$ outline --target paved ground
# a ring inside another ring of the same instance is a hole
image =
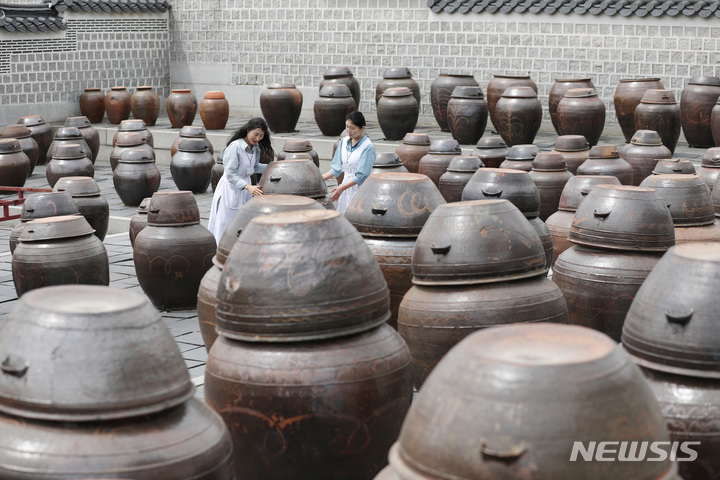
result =
[[[110,146],[116,127],[108,124],[96,125],[104,144],[96,163],[95,179],[110,207],[112,217],[111,230],[105,240],[110,262],[111,286],[115,288],[130,289],[142,295],[142,290],[137,283],[127,228],[130,218],[136,213],[136,207],[128,207],[122,204],[114,189],[109,161]],[[198,387],[198,396],[203,397],[202,383],[207,356],[199,330],[196,310],[162,312],[163,319],[178,343],[191,376]],[[13,222],[0,222],[0,322],[13,307],[17,299],[12,279],[8,237]],[[158,152],[158,166],[162,174],[161,190],[177,190],[169,171],[169,146],[177,136],[179,130],[170,128],[167,118],[161,118],[156,126],[150,128],[155,137],[155,145]],[[297,133],[273,135],[273,141],[276,151],[280,150],[285,139],[290,137],[310,139],[321,158],[321,170],[326,171],[329,167],[329,159],[336,137],[323,137],[313,122],[300,122]],[[217,150],[221,148],[232,131],[243,123],[247,118],[231,117],[226,130],[209,133],[209,137]],[[370,123],[367,132],[379,152],[394,151],[399,142],[384,141],[379,125]],[[698,165],[705,149],[690,149],[682,142],[675,152],[675,157],[691,159]],[[38,166],[25,186],[32,187],[49,187],[45,177],[45,166]],[[212,194],[208,189],[207,193],[195,195],[204,221],[206,225]],[[538,135],[535,143],[544,151],[551,150],[556,137],[554,133],[545,132]],[[427,133],[432,138],[451,138],[448,133],[442,133],[437,126],[419,126],[415,132]],[[609,136],[601,138],[601,143],[621,144],[625,141],[622,137]],[[473,147],[463,147],[467,154]],[[197,117],[195,124],[202,125]]]

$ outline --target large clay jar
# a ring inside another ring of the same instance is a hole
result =
[[[666,90],[650,89],[645,92],[640,103],[636,108],[635,113],[635,124],[636,130],[652,130],[658,132],[664,144],[673,154],[681,132],[681,119],[680,108],[671,90]]]
[[[431,84],[430,96],[432,109],[436,120],[442,131],[448,132],[449,128],[447,116],[447,107],[454,89],[459,86],[468,86],[479,87],[479,85],[472,75],[448,74],[441,73]]]
[[[667,159],[665,160],[659,160],[655,168],[652,172],[653,175],[666,174],[697,174],[694,164],[690,160],[682,159]]]
[[[575,480],[629,479],[646,480],[679,480],[677,464],[666,455],[659,461],[651,461],[656,455],[649,453],[639,461],[592,462],[592,455],[574,452],[578,461],[569,461],[574,444],[597,451],[590,439],[601,438],[616,446],[631,439],[639,446],[662,441],[670,451],[669,435],[660,408],[640,370],[625,351],[605,336],[589,329],[557,324],[522,324],[482,330],[469,336],[449,352],[430,375],[414,400],[399,437],[389,456],[393,479],[404,480],[464,479],[479,480],[494,478],[507,480],[536,479]],[[440,421],[439,412],[454,412]],[[577,394],[580,387],[591,395]]]
[[[537,92],[530,87],[511,87],[505,90],[495,106],[495,113],[496,127],[498,132],[508,146],[533,143],[542,121],[542,107],[538,98]]]
[[[540,205],[539,218],[544,221],[558,210],[559,203],[562,192],[568,180],[574,176],[568,171],[563,157],[560,153],[540,152],[532,163],[532,170],[529,174],[538,189],[540,196]]]
[[[23,187],[29,175],[31,167],[31,163],[29,158],[23,151],[18,140],[13,138],[4,138],[0,140],[0,176],[3,186],[16,187]]]
[[[486,168],[498,168],[505,160],[509,151],[508,150],[507,146],[501,137],[484,137],[477,141],[476,147],[471,153],[471,155],[477,156]]]
[[[12,229],[9,235],[9,244],[10,252],[13,253],[19,241],[19,237],[26,227],[27,222],[36,219],[53,216],[70,215],[77,215],[79,212],[71,196],[67,193],[53,192],[41,193],[31,194],[26,197],[22,207],[20,219],[19,223]]]
[[[331,84],[321,88],[318,98],[315,100],[313,109],[315,120],[322,134],[326,136],[338,136],[345,128],[345,118],[351,112],[357,110],[355,102],[350,91],[345,84]]]
[[[531,87],[536,93],[538,90],[537,86],[530,76],[524,75],[493,75],[493,77],[489,82],[486,91],[486,96],[490,118],[495,130],[499,132],[499,126],[495,112],[496,105],[505,90],[510,87],[521,86]]]
[[[708,149],[704,154],[701,160],[701,164],[696,173],[703,179],[712,193],[717,179],[720,172],[720,147],[714,147]]]
[[[55,185],[53,191],[68,193],[72,198],[80,214],[83,215],[93,229],[95,234],[101,241],[104,240],[109,224],[109,207],[108,203],[101,195],[100,189],[92,177],[78,176],[61,177]]]
[[[403,164],[410,173],[418,173],[419,163],[421,158],[429,153],[431,142],[427,134],[415,133],[409,133],[404,136],[402,141],[395,151],[398,156],[401,160]]]
[[[202,139],[183,139],[178,146],[178,152],[172,157],[170,165],[170,171],[174,181],[179,190],[189,190],[197,194],[205,192],[210,183],[211,172],[214,164],[214,160],[205,143]]]
[[[589,78],[560,78],[554,80],[553,86],[550,90],[548,100],[548,109],[553,126],[558,135],[563,135],[560,133],[557,112],[558,105],[568,90],[579,88],[587,88],[594,89],[595,87],[591,79]]]
[[[137,234],[133,250],[133,259],[139,284],[152,303],[159,309],[196,309],[197,295],[202,278],[212,265],[212,259],[216,250],[216,241],[210,232],[200,224],[199,210],[193,194],[187,190],[173,192],[156,192],[152,197],[148,210],[147,227]]]
[[[78,144],[81,148],[92,164],[92,150],[85,140],[84,137],[78,128],[74,127],[60,127],[56,132],[53,140],[47,152],[48,162],[55,156],[55,151],[60,145],[67,144]]]
[[[302,110],[303,98],[301,91],[297,89],[295,85],[291,83],[276,83],[270,85],[260,94],[259,101],[262,114],[267,123],[270,130],[275,133],[293,133],[298,122]]]
[[[207,91],[200,102],[198,109],[204,126],[206,130],[221,130],[225,128],[229,117],[229,104],[223,92],[221,91]]]
[[[26,126],[17,124],[19,125],[9,125],[0,129],[0,138],[7,139],[16,139],[23,151],[30,161],[31,168],[28,174],[28,178],[32,174],[39,157],[39,146],[32,136],[30,131]]]
[[[482,163],[476,156],[458,156],[453,158],[447,168],[446,172],[439,178],[438,185],[439,191],[448,203],[461,201],[464,188],[478,169],[483,167]]]
[[[461,148],[456,140],[450,140],[445,139],[441,140],[434,140],[431,144],[427,155],[422,157],[418,165],[418,173],[428,176],[437,187],[439,183],[439,179],[446,171],[448,166],[453,158],[462,154]]]
[[[319,167],[319,156],[313,148],[312,143],[307,139],[298,138],[294,139],[288,139],[286,140],[282,150],[277,154],[277,161],[285,160],[289,160],[301,158],[305,158],[305,154],[309,155],[312,159],[314,164]]]
[[[39,155],[37,164],[45,164],[49,161],[49,157],[47,155],[48,150],[53,140],[53,132],[52,127],[45,122],[41,116],[35,115],[33,116],[25,116],[20,118],[17,123],[25,125],[31,132],[31,134],[38,144],[39,148]]]
[[[180,128],[193,123],[197,112],[197,101],[190,89],[173,89],[166,101],[166,110],[173,128]]]
[[[148,126],[154,126],[159,115],[160,107],[160,99],[158,94],[152,90],[152,86],[138,86],[131,97],[131,110],[133,118],[141,120]]]
[[[483,168],[477,170],[463,190],[462,201],[493,199],[503,199],[508,200],[512,203],[524,214],[529,218],[538,216],[540,208],[540,194],[528,172],[512,169],[493,169]]]
[[[100,137],[98,131],[94,128],[89,120],[84,115],[79,117],[68,117],[65,122],[64,127],[74,127],[79,130],[83,138],[91,150],[92,156],[90,157],[93,164],[95,164],[100,148]]]
[[[457,86],[453,91],[447,107],[447,117],[448,127],[454,139],[463,145],[475,145],[484,133],[487,124],[488,112],[487,103],[480,87]]]
[[[94,167],[90,159],[83,150],[79,144],[64,144],[58,146],[54,154],[46,168],[46,178],[50,186],[54,187],[58,180],[63,177],[76,176],[94,177]]]
[[[147,128],[147,126],[143,120],[137,119],[133,119],[131,120],[123,120],[118,127],[118,129],[114,135],[112,144],[114,148],[117,144],[117,141],[119,137],[128,132],[135,132],[140,133],[145,143],[154,148],[154,136]]]
[[[395,172],[396,173],[409,173],[407,169],[403,165],[398,155],[395,153],[386,152],[377,154],[370,174]]]
[[[396,141],[402,139],[408,133],[413,132],[417,123],[419,112],[419,105],[410,89],[406,87],[395,87],[386,89],[383,93],[377,105],[378,124],[379,123],[386,140]]]
[[[179,144],[183,139],[190,138],[199,138],[203,139],[208,147],[210,153],[214,155],[214,148],[210,141],[207,138],[206,133],[204,128],[200,126],[192,126],[188,125],[181,128],[177,138],[173,142],[170,149],[171,157],[177,153]]]
[[[135,214],[131,219],[129,227],[129,238],[132,246],[134,247],[135,238],[139,232],[143,230],[147,225],[147,219],[148,209],[151,198],[149,197],[144,199],[140,204]]]
[[[557,121],[557,128],[559,135],[583,135],[591,147],[597,144],[603,131],[605,123],[606,109],[604,102],[600,99],[594,88],[569,89],[563,98],[558,104],[556,115]]]
[[[636,130],[634,114],[635,116],[635,111],[646,91],[650,89],[665,89],[659,78],[643,78],[639,79],[621,79],[614,93],[614,103],[615,113],[627,143],[630,141]]]
[[[564,135],[557,138],[554,145],[553,153],[558,153],[562,154],[569,172],[575,175],[579,166],[586,161],[589,156],[590,150],[590,146],[584,136],[580,135]]]
[[[155,161],[147,151],[140,149],[128,149],[123,152],[113,173],[113,182],[115,189],[123,204],[130,206],[139,206],[143,200],[158,191],[161,181],[161,175],[155,164]]]
[[[118,132],[117,141],[110,154],[109,158],[111,167],[114,172],[124,151],[139,149],[146,151],[147,154],[155,158],[155,151],[146,141],[142,134],[136,131],[129,131],[125,132]]]
[[[224,148],[217,156],[214,164],[211,171],[211,186],[213,193],[216,189],[219,181],[224,173],[223,154]]]
[[[716,102],[716,106],[712,108],[711,117],[711,127],[714,143],[716,146],[720,145],[720,104]]]
[[[505,159],[499,166],[499,168],[520,170],[528,172],[532,171],[532,163],[538,154],[540,149],[535,145],[531,144],[519,144],[511,147],[508,152]]]
[[[124,86],[115,86],[106,94],[104,103],[109,123],[114,124],[119,124],[121,121],[129,118],[131,111],[131,96]]]
[[[334,67],[326,70],[323,75],[323,79],[318,87],[321,94],[324,86],[343,85],[347,86],[357,108],[359,108],[361,99],[361,89],[358,81],[348,67]]]
[[[633,167],[628,162],[621,158],[615,145],[596,145],[590,149],[588,159],[577,168],[576,175],[609,175],[617,177],[623,185],[633,185]]]
[[[30,290],[53,285],[75,285],[79,284],[100,285],[109,285],[109,266],[107,252],[102,242],[93,234],[93,230],[83,216],[57,216],[28,221],[19,238],[19,243],[13,253],[12,262],[13,280],[18,297]]]
[[[638,130],[632,138],[630,144],[621,149],[620,153],[622,158],[629,163],[633,168],[633,185],[639,185],[647,177],[651,175],[658,161],[662,159],[668,159],[672,158],[672,154],[668,148],[662,145],[662,141],[657,132],[650,130]]]
[[[699,148],[715,147],[711,123],[712,111],[720,95],[720,78],[712,76],[697,76],[691,78],[687,86],[683,89],[680,102],[682,130],[689,146]]]
[[[79,105],[82,115],[86,116],[91,123],[101,123],[105,113],[105,95],[99,87],[86,87],[79,98]]]
[[[320,171],[308,155],[306,158],[297,158],[292,160],[272,161],[266,168],[258,182],[258,186],[262,188],[264,194],[284,194],[306,196],[319,200],[323,200],[327,194],[327,187]]]
[[[383,79],[376,85],[375,96],[376,106],[379,101],[384,91],[389,88],[400,87],[408,87],[412,92],[419,106],[421,102],[421,94],[419,85],[412,77],[412,75],[409,69],[405,67],[392,67],[385,70],[383,74]]]

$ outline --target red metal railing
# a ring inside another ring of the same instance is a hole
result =
[[[2,208],[2,216],[0,216],[0,221],[10,220],[20,218],[21,214],[10,215],[10,206],[17,205],[22,205],[25,201],[24,192],[50,192],[53,190],[49,188],[16,187],[4,186],[0,186],[0,193],[11,192],[17,192],[18,198],[14,199],[0,199],[0,205]]]

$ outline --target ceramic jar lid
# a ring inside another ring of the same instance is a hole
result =
[[[383,78],[388,79],[396,79],[411,78],[412,75],[409,69],[405,67],[392,67],[385,70],[383,74]]]
[[[720,86],[720,77],[712,76],[693,76],[688,83],[690,85],[697,85],[716,86]]]
[[[596,185],[605,184],[622,185],[618,178],[614,176],[594,175],[577,175],[570,178],[566,183],[561,194],[558,210],[575,212],[582,201]]]
[[[428,153],[432,155],[460,155],[462,152],[461,148],[459,144],[456,140],[442,139],[432,141]]]
[[[539,216],[540,200],[539,191],[528,172],[513,169],[495,168],[481,168],[475,172],[463,190],[462,200],[504,199],[509,201],[516,207],[528,218],[533,218]]]
[[[67,127],[86,128],[92,127],[92,124],[86,116],[77,116],[75,117],[68,117],[66,120],[64,125]]]
[[[402,167],[403,165],[401,160],[397,154],[393,152],[386,152],[382,153],[378,153],[372,168],[393,168]]]
[[[476,149],[490,149],[507,148],[506,144],[502,138],[497,136],[493,137],[483,137],[479,139],[476,145]]]
[[[669,159],[665,160],[659,160],[652,172],[654,175],[665,174],[695,174],[696,172],[694,164],[691,161],[682,159]]]
[[[637,145],[650,146],[658,146],[663,144],[661,138],[657,132],[652,130],[637,130],[631,140],[631,144]]]
[[[671,90],[657,89],[647,89],[641,99],[641,103],[650,104],[678,104],[673,93]]]
[[[53,192],[32,194],[27,196],[23,205],[21,213],[21,221],[26,222],[36,219],[59,215],[73,215],[79,213],[76,205],[72,198],[67,192]]]
[[[82,236],[91,235],[95,231],[82,215],[66,215],[64,216],[55,216],[31,220],[26,223],[26,228],[20,233],[19,240],[22,242],[31,242],[53,240],[57,240]]]
[[[323,76],[326,78],[335,78],[353,75],[351,71],[348,67],[331,67],[333,68],[328,68],[325,72]]]
[[[62,177],[58,180],[53,188],[53,191],[61,192],[65,192],[69,194],[73,197],[82,197],[99,196],[101,192],[100,189],[95,181],[92,177],[82,176],[71,176],[67,177]]]
[[[659,82],[661,78],[633,78],[631,79],[621,79],[620,78],[619,83],[635,83],[640,82],[644,83],[651,82]]]
[[[226,98],[224,92],[220,91],[209,91],[205,93],[204,98],[207,99],[224,99]]]
[[[455,156],[450,162],[447,168],[447,171],[456,172],[474,172],[476,171],[484,166],[478,157],[472,156]]]
[[[428,146],[432,144],[427,134],[415,133],[407,133],[403,138],[402,143],[409,145],[413,145]]]
[[[273,83],[275,84],[271,84],[266,88],[271,89],[296,89],[295,85],[291,83]]]
[[[576,89],[569,89],[564,95],[564,97],[573,98],[585,98],[598,96],[597,91],[593,88],[578,88]]]
[[[539,149],[536,145],[530,144],[522,144],[518,145],[514,145],[510,148],[506,157],[507,160],[526,160],[530,161],[534,159],[539,154]]]
[[[389,97],[404,97],[408,96],[413,95],[412,90],[407,87],[392,87],[386,89],[382,92],[382,96]]]
[[[525,86],[515,86],[513,87],[509,87],[505,89],[501,96],[505,98],[537,98],[537,92],[533,88]]]
[[[148,150],[144,149],[135,149],[131,148],[123,151],[118,161],[122,163],[155,163],[155,160],[152,155]]]
[[[46,123],[42,117],[38,115],[31,116],[26,116],[22,117],[18,120],[18,124],[23,124],[29,127],[34,126],[41,125]],[[97,90],[99,91],[99,87]]]
[[[307,152],[313,149],[311,142],[307,139],[289,139],[286,140],[282,150],[286,152]]]
[[[116,146],[125,147],[136,146],[141,145],[146,143],[146,141],[142,134],[136,131],[127,131],[123,132],[117,136],[117,141]]]
[[[12,138],[0,138],[0,154],[5,154],[19,152],[23,150],[18,140],[14,137]]]
[[[320,89],[319,96],[324,97],[335,97],[340,98],[351,97],[352,95],[347,85],[341,84],[327,84]]]
[[[620,156],[616,146],[614,145],[596,145],[590,148],[589,158],[596,159],[609,159],[620,158]]]
[[[206,134],[204,128],[199,126],[185,126],[180,129],[179,135],[180,137],[201,138],[205,138]]]
[[[589,76],[584,78],[558,78],[554,80],[555,82],[559,83],[580,82],[589,82],[592,80]]]
[[[712,168],[720,168],[720,147],[713,147],[708,149],[705,153],[702,158],[701,163],[703,167]]]
[[[172,89],[172,93],[183,94],[189,94],[191,93],[191,89]],[[117,88],[123,89],[126,87],[119,87]],[[115,88],[114,86],[113,89]]]
[[[80,144],[71,143],[67,143],[58,145],[55,151],[52,156],[53,159],[78,159],[86,157],[86,153]]]
[[[208,151],[208,146],[204,139],[200,138],[183,138],[178,145],[178,151],[187,152],[191,152],[195,153],[200,152],[204,152]]]
[[[554,147],[556,151],[568,152],[585,151],[591,149],[589,144],[583,135],[564,135],[557,138]]]
[[[62,140],[71,139],[82,139],[83,137],[81,133],[77,127],[60,127],[55,134],[55,139],[64,139]]]
[[[145,123],[142,119],[129,119],[127,120],[122,120],[118,127],[118,131],[126,132],[133,131],[140,131],[147,130],[147,127]]]
[[[478,86],[458,86],[453,89],[451,98],[480,99],[484,99],[484,95],[481,88]]]
[[[535,171],[545,171],[549,172],[556,171],[567,171],[567,165],[562,153],[542,152],[537,154],[532,163],[532,169]]]
[[[10,125],[3,127],[0,131],[0,138],[13,138],[18,139],[31,137],[32,133],[27,126],[19,124],[14,125]]]
[[[191,191],[169,191],[167,192],[155,192],[151,198],[150,204],[148,208],[148,225],[153,226],[180,226],[195,225],[200,223],[200,217],[198,205]]]
[[[715,223],[715,213],[710,194],[703,179],[696,175],[668,174],[661,175],[649,175],[639,186],[655,189],[656,193],[664,200],[670,211],[675,226],[689,227],[696,226],[711,225]]]
[[[264,194],[281,194],[298,195],[316,198],[324,198],[327,194],[327,186],[317,166],[313,162],[309,154],[297,153],[296,158],[272,162],[268,164],[258,183],[262,187]],[[306,158],[298,158],[302,155]]]

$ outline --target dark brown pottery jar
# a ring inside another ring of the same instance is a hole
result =
[[[305,154],[309,155],[315,164],[315,165],[319,167],[319,156],[313,148],[312,143],[307,139],[297,138],[299,139],[288,139],[286,140],[282,150],[277,155],[277,161],[296,159],[301,158],[305,158],[305,155],[297,155],[300,154]]]
[[[591,147],[597,144],[604,129],[606,113],[605,103],[598,96],[597,91],[593,88],[568,89],[562,100],[558,103],[556,115],[557,121],[557,128],[559,135],[583,135]]]
[[[117,146],[117,141],[120,136],[128,132],[135,132],[140,133],[145,143],[154,148],[154,136],[147,128],[147,126],[143,120],[137,119],[132,119],[130,120],[123,120],[118,127],[118,128],[113,137],[113,147]]]
[[[409,69],[405,67],[392,67],[384,70],[383,78],[376,86],[375,100],[377,105],[383,92],[388,88],[401,87],[408,87],[413,93],[413,95],[419,106],[421,102],[421,94],[419,85],[412,77],[412,75]]]
[[[91,150],[92,156],[90,157],[93,164],[95,164],[100,148],[100,137],[98,131],[94,128],[89,120],[84,115],[79,117],[68,117],[65,122],[64,127],[73,127],[78,128],[83,138]]]
[[[113,171],[116,169],[124,151],[140,149],[146,151],[148,155],[155,158],[155,151],[146,141],[142,134],[136,131],[128,131],[126,132],[118,132],[117,141],[110,154],[110,164]]]
[[[542,243],[545,254],[546,266],[550,267],[553,257],[553,243],[552,236],[545,222],[537,216],[529,218],[526,217],[530,225],[534,228]]]
[[[461,147],[456,140],[442,139],[444,140],[434,140],[431,144],[427,155],[422,157],[418,165],[418,173],[427,175],[437,187],[439,183],[439,179],[446,171],[448,166],[454,157],[462,155]]]
[[[645,92],[640,103],[636,108],[635,113],[635,126],[637,130],[654,130],[660,135],[662,142],[670,151],[674,153],[681,131],[681,119],[680,108],[671,90],[666,90],[650,89]]]
[[[508,152],[507,146],[501,137],[494,136],[496,137],[485,137],[478,140],[476,147],[470,154],[478,157],[485,167],[490,168],[498,168],[506,159]]]
[[[221,130],[225,128],[229,117],[229,103],[222,91],[207,91],[200,102],[198,109],[203,124],[206,130]]]
[[[166,101],[166,108],[169,119],[173,128],[180,128],[188,125],[192,125],[196,115],[198,106],[197,101],[190,89],[173,89]]]
[[[596,88],[590,78],[560,78],[554,80],[553,86],[550,90],[548,100],[549,112],[553,126],[558,135],[561,135],[559,128],[557,112],[558,105],[568,90],[579,88]]]
[[[623,185],[633,185],[633,167],[628,162],[621,158],[615,145],[596,145],[590,149],[588,159],[577,168],[576,175],[612,175],[619,179]]]
[[[400,158],[403,164],[410,173],[418,173],[419,163],[421,158],[428,154],[430,148],[431,142],[427,134],[415,133],[409,133],[404,136],[402,141],[395,151]]]
[[[2,138],[0,141],[0,176],[3,186],[19,187],[23,187],[30,174],[31,164],[30,159],[23,151],[18,140],[14,138]]]
[[[97,184],[93,178],[84,176],[67,176],[59,179],[55,185],[53,191],[64,192],[70,194],[80,214],[85,217],[93,230],[95,235],[102,241],[105,237],[109,226],[109,206],[107,201],[101,196],[101,192]]]
[[[152,86],[138,86],[131,97],[131,111],[134,119],[142,120],[148,126],[154,126],[159,115],[160,107],[160,99],[158,94],[152,90]]]
[[[74,127],[60,127],[56,132],[53,140],[47,152],[48,162],[55,156],[55,152],[59,145],[66,144],[78,144],[81,148],[92,164],[92,150],[85,140],[84,137],[78,128]]]
[[[204,128],[200,126],[193,126],[189,125],[181,128],[177,138],[173,142],[170,149],[171,156],[177,153],[179,144],[183,139],[188,138],[202,138],[207,145],[210,153],[214,155],[214,148],[210,141],[207,138],[206,133]]]
[[[672,154],[668,148],[662,145],[662,141],[657,132],[650,130],[638,130],[633,136],[630,144],[622,148],[620,152],[622,158],[632,165],[633,169],[633,185],[640,185],[645,178],[651,175],[659,159],[672,159]]]
[[[76,176],[94,177],[94,167],[90,159],[79,144],[66,143],[58,146],[54,154],[46,168],[46,177],[50,186],[54,187],[58,180],[63,177]]]
[[[86,116],[91,123],[101,123],[105,114],[105,95],[99,87],[86,87],[79,98],[79,105],[82,115]]]
[[[139,284],[152,303],[159,309],[195,309],[197,305],[197,294],[201,280],[212,265],[212,259],[216,251],[216,241],[210,232],[200,224],[199,210],[193,194],[187,190],[173,192],[156,192],[152,197],[148,210],[147,227],[136,235],[133,253],[133,259]]]
[[[317,199],[324,199],[327,193],[327,187],[320,171],[308,155],[305,159],[299,158],[291,160],[273,161],[267,166],[258,183],[264,194],[284,194],[305,196]]]
[[[357,108],[359,108],[361,99],[361,89],[358,81],[348,67],[334,67],[326,70],[323,75],[323,79],[320,84],[319,89],[322,92],[323,87],[333,85],[343,85],[347,86]]]
[[[691,160],[679,159],[665,159],[663,160],[659,160],[652,172],[653,175],[668,174],[697,174],[695,167]]]
[[[453,158],[448,166],[446,171],[440,178],[438,184],[439,191],[448,203],[461,201],[464,188],[478,169],[483,167],[482,162],[475,156],[458,156]]]
[[[476,200],[503,199],[510,201],[528,218],[538,217],[540,209],[540,198],[539,191],[528,172],[512,169],[497,169],[481,168],[476,171],[463,190],[462,201]]]
[[[205,375],[205,396],[207,403],[219,413],[228,425],[244,425],[232,430],[236,478],[263,480],[274,478],[368,480],[385,467],[390,446],[399,433],[413,393],[410,353],[401,336],[389,326],[384,325],[363,333],[311,342],[275,343],[238,342],[220,336],[210,351]]]
[[[131,219],[129,229],[129,236],[131,244],[134,247],[135,238],[139,232],[143,230],[147,225],[147,219],[148,209],[151,198],[150,197],[143,199],[139,206],[135,215]]]
[[[123,204],[130,206],[138,206],[146,198],[158,191],[161,181],[161,175],[152,157],[147,151],[140,149],[128,149],[122,153],[117,166],[113,173],[113,184]]]
[[[75,215],[79,214],[78,210],[71,196],[67,193],[53,192],[29,194],[25,200],[22,207],[20,221],[12,230],[9,235],[9,244],[10,252],[13,253],[19,241],[19,237],[26,227],[27,222],[33,220],[52,216],[71,215]]]
[[[313,110],[316,123],[324,136],[338,136],[345,128],[345,117],[351,112],[357,110],[357,107],[350,91],[345,84],[333,84],[322,87],[318,97],[314,103]]]
[[[720,108],[719,104],[716,104],[711,113],[711,127],[713,138],[714,143],[716,146],[720,145]]]
[[[131,96],[124,86],[115,86],[106,94],[104,102],[108,120],[112,124],[119,124],[121,121],[129,118],[131,111]]]
[[[379,123],[386,140],[390,140],[394,141],[403,139],[406,134],[414,131],[419,115],[419,105],[410,89],[406,87],[395,87],[386,89],[383,93],[377,105],[377,115]]]
[[[562,154],[565,160],[569,172],[575,175],[579,166],[588,159],[590,151],[590,146],[584,136],[580,135],[564,135],[557,138],[552,152]]]
[[[448,127],[454,139],[463,145],[475,145],[484,133],[487,124],[488,112],[488,108],[481,87],[458,86],[453,91],[447,107],[447,117]]]
[[[534,140],[542,121],[542,107],[535,90],[530,87],[511,87],[505,90],[495,106],[495,118],[498,132],[508,146],[523,144],[531,144]]]
[[[707,148],[715,146],[711,124],[712,111],[715,106],[720,95],[720,78],[712,76],[697,76],[691,78],[687,86],[683,89],[680,104],[682,130],[689,146],[699,148]]]
[[[213,192],[216,190],[218,183],[224,173],[223,155],[224,149],[219,152],[216,159],[211,171],[211,187]]]
[[[13,280],[18,297],[28,291],[42,287],[56,285],[109,285],[109,266],[107,252],[102,242],[93,234],[93,230],[83,216],[75,215],[43,218],[29,221],[19,238],[19,243],[15,249],[12,259]]]
[[[534,81],[528,75],[499,75],[495,74],[489,82],[486,91],[486,96],[490,118],[495,130],[499,132],[499,126],[495,111],[496,105],[503,93],[507,88],[520,86],[529,87],[537,92],[538,88]]]
[[[298,122],[302,110],[303,98],[301,91],[297,89],[295,85],[291,83],[275,83],[269,85],[260,95],[259,100],[262,114],[267,123],[270,130],[275,133],[293,133]]]
[[[479,85],[472,75],[450,74],[442,73],[432,82],[430,92],[431,106],[436,120],[442,131],[448,132],[449,128],[447,116],[447,107],[454,89],[459,86],[470,86],[479,87]]]
[[[371,174],[395,172],[396,173],[408,173],[408,170],[403,165],[399,156],[395,153],[377,153],[375,161],[371,170]]]
[[[568,180],[574,176],[567,170],[565,161],[562,155],[558,153],[544,152],[540,152],[532,163],[532,170],[529,174],[538,189],[540,196],[540,205],[539,218],[544,221],[558,210],[559,203],[562,192]]]
[[[178,152],[171,158],[170,169],[173,180],[179,190],[189,190],[196,194],[205,192],[210,183],[211,172],[215,162],[206,145],[202,139],[183,139],[178,146]]]
[[[706,184],[712,193],[717,179],[720,172],[720,147],[714,147],[708,149],[704,154],[701,160],[701,164],[696,173],[706,182]]]
[[[38,144],[39,148],[38,164],[45,164],[49,161],[49,157],[47,155],[48,150],[53,140],[53,132],[52,127],[45,122],[41,116],[36,115],[32,116],[25,116],[20,118],[17,123],[25,125],[31,132],[31,134]]]
[[[532,163],[539,152],[539,148],[535,145],[531,144],[521,144],[510,147],[505,159],[499,166],[499,168],[520,170],[528,172],[532,171]]]
[[[9,125],[0,129],[0,138],[9,139],[16,139],[20,145],[21,149],[27,156],[30,161],[31,166],[28,177],[32,174],[39,157],[39,146],[32,136],[30,131],[26,126],[18,124],[19,125]]]
[[[615,91],[613,98],[616,116],[626,140],[626,143],[630,141],[636,130],[635,119],[635,111],[646,91],[650,89],[665,89],[659,78],[642,78],[640,79],[621,79]]]

